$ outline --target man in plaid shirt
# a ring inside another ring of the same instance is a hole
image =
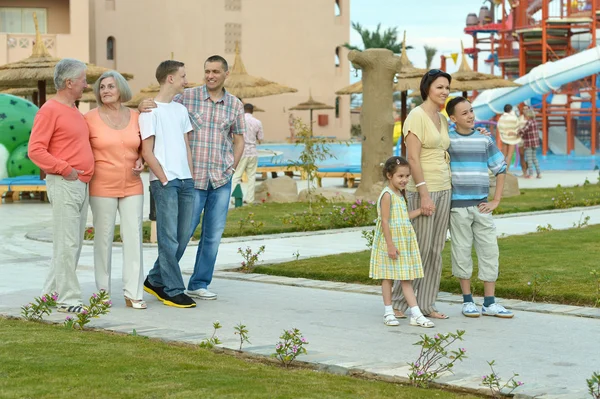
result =
[[[185,90],[183,94],[177,96],[172,100],[182,104],[187,108],[193,128],[190,138],[193,164],[193,176],[195,188],[195,204],[190,229],[190,236],[195,231],[203,213],[201,234],[193,273],[188,284],[187,295],[194,298],[213,300],[217,298],[216,294],[209,291],[207,286],[211,283],[221,238],[224,230],[228,211],[232,177],[244,151],[244,133],[246,129],[243,103],[224,89],[224,82],[229,74],[227,61],[223,57],[216,55],[208,58],[205,62],[205,85]],[[146,100],[138,106],[142,112],[153,104],[153,100]]]
[[[527,165],[527,172],[524,176],[524,178],[531,178],[533,173],[533,168],[535,167],[538,179],[541,178],[541,172],[536,154],[537,149],[540,145],[539,132],[535,118],[535,114],[533,110],[530,109],[525,112],[526,121],[525,125],[519,130],[519,136],[521,136],[523,140],[524,154]]]

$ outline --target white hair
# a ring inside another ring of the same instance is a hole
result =
[[[86,64],[81,61],[75,59],[69,58],[64,58],[59,61],[56,65],[54,73],[54,79],[55,89],[60,90],[65,89],[66,85],[66,80],[73,80],[79,77],[83,71],[85,71],[87,68]]]
[[[110,70],[102,74],[94,84],[93,89],[97,103],[100,105],[103,104],[100,95],[100,85],[103,80],[107,78],[112,77],[115,81],[116,86],[119,93],[120,101],[123,102],[128,102],[132,97],[132,93],[130,88],[126,80],[118,71]]]

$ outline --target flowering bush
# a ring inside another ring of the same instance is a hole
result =
[[[563,209],[570,208],[575,206],[575,196],[573,191],[569,191],[563,190],[559,184],[556,188],[557,190],[557,195],[552,199],[554,208],[557,209]]]
[[[82,329],[90,322],[92,318],[97,318],[101,315],[107,314],[112,304],[108,294],[105,290],[100,290],[99,293],[92,294],[89,301],[89,305],[85,306],[83,311],[74,316],[67,316],[64,322],[64,326],[68,328],[78,329]]]
[[[310,231],[318,229],[322,223],[322,215],[313,211],[306,211],[302,212],[297,212],[293,214],[285,216],[281,221],[285,224],[290,224],[295,226],[301,231]]]
[[[460,361],[467,357],[465,348],[461,348],[449,351],[448,347],[456,341],[463,341],[464,330],[459,330],[455,333],[441,334],[440,332],[432,337],[425,335],[421,335],[421,340],[413,344],[421,347],[420,354],[416,361],[410,364],[411,373],[408,375],[412,385],[419,387],[426,387],[442,373],[447,371],[451,372],[455,362]],[[449,360],[443,363],[443,359]]]
[[[46,294],[39,297],[34,298],[34,302],[21,306],[21,314],[26,320],[31,321],[41,321],[45,315],[50,315],[52,311],[50,307],[56,306],[56,302],[58,298],[58,294],[55,292],[51,294]]]
[[[307,352],[304,346],[310,343],[305,339],[297,328],[294,328],[290,330],[284,330],[283,334],[280,337],[280,341],[275,346],[275,352],[271,356],[276,358],[287,368],[296,358],[298,356],[302,354],[306,354]]]
[[[258,235],[264,226],[264,222],[258,221],[258,222],[254,220],[255,216],[254,212],[249,212],[247,216],[243,218],[238,221],[239,231],[240,236],[246,233],[250,233],[250,235]]]
[[[259,261],[259,256],[265,251],[265,247],[266,246],[262,245],[255,254],[250,246],[245,248],[247,249],[238,248],[238,253],[240,253],[244,259],[241,263],[241,271],[248,273],[252,273],[256,265]]]
[[[93,240],[95,232],[94,233],[94,228],[90,227],[86,229],[84,233],[84,240]]]
[[[491,374],[483,376],[481,385],[486,386],[491,390],[492,396],[493,398],[497,398],[501,396],[507,396],[511,395],[513,391],[524,384],[523,382],[514,380],[516,376],[517,378],[519,374],[513,373],[513,375],[505,384],[501,385],[501,379],[495,371],[493,367],[496,361],[488,362],[491,370]]]
[[[334,210],[330,214],[330,219],[331,225],[338,227],[353,227],[364,226],[374,224],[373,221],[377,216],[376,211],[376,206],[374,201],[364,201],[357,199],[354,203],[347,207],[345,206],[334,206]]]

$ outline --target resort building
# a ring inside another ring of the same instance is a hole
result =
[[[43,39],[50,53],[57,58],[73,57],[93,64],[135,74],[130,84],[134,93],[156,82],[154,75],[156,66],[163,60],[172,58],[185,62],[189,82],[203,82],[203,62],[207,57],[217,54],[224,56],[232,66],[234,61],[236,44],[249,74],[295,88],[298,92],[267,97],[243,99],[266,111],[255,115],[263,122],[266,141],[284,141],[290,137],[290,120],[300,116],[308,125],[309,111],[289,111],[290,107],[308,100],[309,96],[334,108],[330,110],[314,110],[313,134],[345,139],[350,136],[350,100],[348,96],[336,96],[335,91],[349,84],[350,68],[344,43],[348,42],[350,34],[349,0],[307,0],[297,1],[261,0],[0,0],[0,64],[18,61],[30,55],[35,37],[32,14],[36,11]]]

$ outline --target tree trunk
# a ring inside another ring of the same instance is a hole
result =
[[[364,196],[369,194],[373,185],[383,180],[381,163],[385,162],[393,153],[393,129],[394,123],[392,107],[393,101],[393,94],[392,83],[394,76],[400,67],[400,58],[394,55],[389,49],[368,49],[362,52],[354,50],[348,53],[348,58],[356,68],[362,69],[363,94],[363,102],[360,120],[363,137],[362,148],[361,173],[361,182],[356,192],[356,196]]]

